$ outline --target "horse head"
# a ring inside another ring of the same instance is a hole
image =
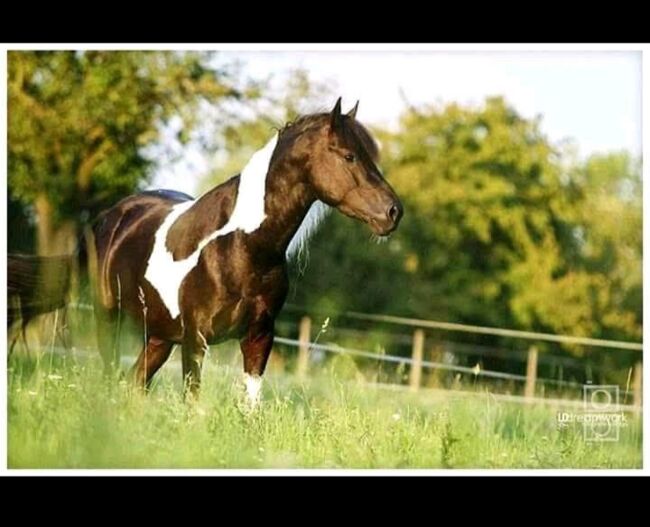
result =
[[[320,125],[309,134],[309,161],[308,180],[317,198],[348,216],[366,223],[376,235],[384,236],[393,232],[397,227],[403,214],[403,207],[398,197],[377,166],[378,156],[378,149],[375,141],[365,127],[356,120],[358,102],[352,110],[346,114],[341,113],[341,98],[330,113],[321,114]]]

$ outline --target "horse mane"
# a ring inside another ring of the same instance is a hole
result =
[[[331,208],[321,201],[317,200],[312,205],[296,233],[291,240],[287,249],[286,254],[287,261],[295,258],[299,261],[305,261],[307,257],[308,242],[315,233],[326,216],[331,212]]]
[[[315,233],[322,222],[331,210],[329,206],[320,201],[316,201],[311,207],[289,245],[286,252],[287,261],[295,257],[304,264],[300,266],[302,271],[308,255],[307,250],[309,240]],[[340,132],[344,143],[351,146],[361,147],[374,162],[378,162],[379,152],[377,144],[365,127],[355,119],[343,115],[343,125]],[[330,112],[321,112],[300,116],[285,124],[278,132],[278,146],[287,145],[303,133],[323,126],[329,122]]]
[[[341,132],[344,143],[353,146],[361,146],[362,148],[375,163],[379,158],[379,150],[376,142],[366,128],[358,121],[344,114]],[[283,127],[278,130],[279,134],[279,140],[288,141],[307,131],[324,126],[330,119],[330,112],[321,112],[319,113],[309,114],[298,117],[292,121],[288,121]]]

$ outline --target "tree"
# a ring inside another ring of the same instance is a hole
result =
[[[359,256],[360,229],[354,229],[354,242],[345,244],[349,256],[343,259],[344,273],[358,274],[358,264],[370,257],[376,265],[364,266],[364,282],[383,283],[384,299],[367,304],[362,293],[347,302],[358,309],[384,310],[413,316],[498,325],[512,323],[511,312],[508,308],[511,292],[506,276],[512,264],[519,260],[553,228],[554,210],[564,207],[557,167],[552,164],[552,148],[540,133],[536,122],[523,119],[499,98],[487,100],[485,107],[474,109],[452,104],[439,108],[431,107],[406,111],[396,132],[378,132],[382,145],[382,166],[404,203],[405,215],[402,224],[389,243],[389,248]],[[325,250],[311,260],[325,266],[330,263]]]
[[[209,54],[169,52],[112,51],[11,51],[8,58],[8,182],[12,197],[33,208],[36,219],[38,252],[42,254],[72,253],[80,223],[134,190],[147,180],[156,161],[146,154],[147,148],[158,142],[162,128],[174,117],[182,119],[180,140],[187,141],[197,122],[197,110],[202,102],[217,103],[242,96],[225,71],[217,71],[208,65]]]
[[[641,310],[640,239],[641,234],[640,177],[631,158],[616,156],[590,158],[585,166],[566,163],[569,159],[540,132],[539,119],[524,119],[501,98],[490,98],[479,108],[451,105],[410,109],[403,116],[398,130],[376,132],[382,143],[382,167],[406,206],[403,222],[386,246],[370,245],[365,227],[349,225],[349,220],[334,214],[312,242],[310,266],[295,293],[295,302],[335,312],[346,309],[392,313],[415,317],[590,336],[631,339],[640,337]]]

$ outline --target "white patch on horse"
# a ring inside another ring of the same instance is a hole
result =
[[[179,296],[181,283],[187,275],[197,264],[201,253],[205,246],[216,238],[238,230],[250,233],[259,228],[266,216],[265,209],[265,199],[266,178],[279,135],[275,135],[261,150],[255,152],[240,174],[237,197],[233,212],[226,224],[200,241],[195,251],[185,259],[175,261],[172,253],[167,250],[166,241],[169,230],[178,218],[193,206],[196,201],[188,201],[174,205],[156,233],[153,248],[147,264],[147,268],[144,276],[158,292],[173,320],[180,315]]]
[[[169,230],[177,219],[193,205],[196,201],[186,201],[173,206],[170,212],[156,232],[153,249],[149,258],[146,271],[144,277],[158,292],[161,299],[174,319],[179,315],[179,288],[182,281],[187,274],[196,264],[198,257],[194,258],[194,254],[184,260],[174,261],[173,256],[166,248],[166,240]]]
[[[247,373],[244,373],[244,382],[249,405],[251,408],[255,408],[259,403],[261,398],[261,394],[262,378],[258,375],[251,375]]]
[[[286,258],[290,259],[295,256],[300,257],[306,248],[309,241],[326,215],[331,211],[330,207],[321,201],[317,200],[311,206],[295,235],[293,237],[286,251]]]

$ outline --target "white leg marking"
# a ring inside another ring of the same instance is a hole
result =
[[[244,376],[244,380],[246,392],[247,397],[250,408],[255,408],[260,402],[261,398],[261,394],[262,378],[258,375],[251,375],[245,372]]]
[[[167,236],[172,224],[197,201],[188,201],[175,205],[156,232],[153,249],[148,261],[145,277],[158,292],[173,319],[180,315],[179,298],[180,287],[184,278],[196,265],[202,250],[210,241],[239,229],[247,233],[255,231],[265,219],[265,198],[266,178],[273,153],[277,144],[278,133],[260,150],[255,153],[241,172],[236,202],[231,216],[225,225],[202,240],[195,251],[184,260],[174,261],[172,253],[168,252],[166,245]]]

